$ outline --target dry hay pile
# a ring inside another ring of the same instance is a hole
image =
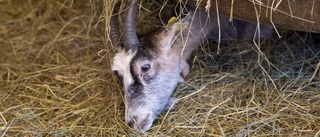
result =
[[[110,71],[110,63],[114,52],[106,35],[109,28],[105,21],[109,19],[111,7],[114,3],[103,4],[103,1],[41,0],[28,1],[18,0],[0,0],[0,91],[0,136],[119,136],[123,135],[128,136],[137,134],[124,123],[124,107],[121,87]],[[190,62],[193,66],[188,81],[179,85],[173,96],[177,97],[179,101],[175,108],[162,115],[145,135],[174,136],[271,136],[275,135],[294,136],[320,136],[320,44],[320,35],[307,33],[284,31],[281,39],[275,38],[269,41],[262,42],[260,52],[254,44],[240,41],[221,46],[221,54],[216,54],[216,43],[204,44],[196,52]],[[139,29],[140,33],[161,25],[158,19],[158,12],[164,4],[149,0],[149,4],[140,8],[138,25],[148,26],[147,30]]]

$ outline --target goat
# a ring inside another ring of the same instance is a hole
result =
[[[111,41],[116,50],[116,53],[113,59],[112,69],[122,82],[124,91],[126,109],[125,112],[125,122],[136,131],[141,132],[146,131],[151,128],[153,122],[161,112],[168,110],[174,104],[175,100],[171,95],[178,83],[187,77],[189,70],[189,66],[187,60],[196,47],[204,42],[208,39],[214,40],[231,38],[236,39],[254,39],[256,28],[256,24],[239,20],[229,21],[228,17],[220,16],[220,27],[218,24],[216,13],[208,13],[203,9],[197,9],[192,6],[188,8],[188,12],[180,19],[171,23],[152,34],[138,39],[135,27],[135,13],[137,5],[137,0],[130,0],[130,6],[127,10],[124,16],[123,28],[123,44],[120,44],[120,36],[117,13],[119,9],[115,8],[110,23],[111,27],[110,36]],[[272,26],[260,25],[260,35],[261,39],[270,38],[272,31]]]

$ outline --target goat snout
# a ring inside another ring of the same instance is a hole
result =
[[[153,119],[150,119],[150,113],[146,116],[147,117],[131,116],[127,121],[128,126],[132,128],[137,131],[141,131],[140,132],[148,130],[151,126],[153,122]]]

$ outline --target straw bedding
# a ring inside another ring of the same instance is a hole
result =
[[[125,136],[140,135],[179,136],[320,136],[320,35],[302,32],[279,30],[282,38],[275,37],[256,45],[251,42],[237,41],[221,46],[218,54],[216,42],[208,42],[197,49],[190,60],[192,65],[191,72],[187,81],[179,85],[173,95],[180,100],[177,105],[154,122],[153,127],[146,133],[138,134],[127,126],[124,122],[124,112],[123,95],[121,87],[110,70],[110,66],[114,51],[107,36],[109,31],[108,21],[115,1],[84,1],[60,0],[46,0],[22,1],[0,0],[0,104],[0,136]],[[170,16],[165,16],[171,13],[167,10],[174,6],[156,1],[146,1],[139,10],[137,21],[138,33],[143,34],[163,25]]]

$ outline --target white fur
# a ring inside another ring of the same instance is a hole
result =
[[[135,56],[136,52],[131,52],[131,50],[130,50],[127,52],[124,51],[126,50],[123,50],[115,54],[114,61],[113,59],[112,71],[117,71],[123,78],[124,89],[127,90],[129,85],[131,85],[134,81],[130,72],[130,63],[133,57]]]

